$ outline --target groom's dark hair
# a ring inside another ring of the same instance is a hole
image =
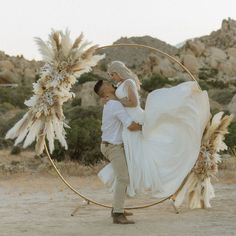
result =
[[[94,88],[94,92],[98,94],[99,96],[99,91],[103,84],[103,80],[99,80],[95,85]]]

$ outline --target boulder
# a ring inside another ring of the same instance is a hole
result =
[[[95,93],[93,88],[96,83],[96,81],[90,81],[85,83],[81,85],[80,86],[80,87],[77,94],[76,93],[76,97],[81,99],[81,105],[82,107],[95,106],[99,105],[99,99],[97,95]]]
[[[31,81],[35,79],[35,74],[36,76],[35,70],[30,68],[26,68],[24,71],[24,76],[26,79],[30,79]]]
[[[228,75],[232,75],[232,69],[233,71],[232,65],[230,61],[225,61],[227,62],[223,62],[219,64],[219,70],[220,70],[224,73]]]
[[[3,70],[10,70],[8,71],[12,70],[10,71],[14,70],[14,66],[11,61],[7,60],[1,60],[0,63],[0,69]]]
[[[196,57],[198,57],[202,55],[205,49],[205,47],[204,43],[200,42],[202,41],[197,40],[191,41],[193,40],[188,40],[186,43],[185,47],[187,48],[185,49],[190,49]]]
[[[5,71],[0,72],[0,84],[4,84],[13,83],[16,81],[16,75],[12,72],[7,70],[3,70]]]
[[[227,58],[227,56],[225,52],[221,49],[214,47],[210,47],[209,49],[209,53],[211,57],[212,57],[216,60],[220,62],[226,60]]]
[[[199,63],[196,57],[192,55],[186,54],[188,55],[184,55],[182,61],[185,67],[186,65],[187,69],[189,69],[191,73],[196,74],[197,74],[200,66],[199,67]]]
[[[176,75],[176,71],[173,67],[172,63],[166,58],[164,59],[159,61],[159,64],[157,66],[153,66],[153,73],[160,74],[165,77],[174,77]]]
[[[206,55],[207,59],[206,57],[206,63],[209,64],[210,67],[215,69],[219,69],[219,65],[226,61],[227,60],[227,56],[225,52],[222,50],[218,48],[214,47],[210,47],[207,51]]]
[[[228,55],[233,57],[236,58],[236,48],[228,48],[226,52],[228,53]]]

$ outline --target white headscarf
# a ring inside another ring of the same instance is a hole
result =
[[[112,61],[108,66],[108,73],[114,73],[114,72],[118,74],[123,80],[131,79],[135,82],[138,89],[139,91],[141,84],[136,74],[134,73],[128,68],[126,66],[123,62],[119,61]]]

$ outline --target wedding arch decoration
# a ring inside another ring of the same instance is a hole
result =
[[[116,44],[103,46],[93,45],[87,41],[84,41],[83,33],[72,42],[69,31],[56,31],[52,30],[46,42],[39,38],[35,39],[45,64],[41,69],[39,80],[33,84],[33,90],[34,94],[29,100],[25,101],[25,105],[29,108],[28,112],[7,132],[6,139],[15,139],[15,145],[23,142],[24,149],[35,141],[35,151],[38,156],[45,151],[48,158],[59,177],[72,191],[88,203],[92,203],[101,207],[111,208],[111,206],[96,201],[84,195],[69,183],[60,172],[50,155],[54,149],[54,141],[57,139],[64,148],[67,149],[66,134],[65,129],[67,126],[63,112],[63,103],[76,96],[70,90],[82,74],[91,71],[94,66],[105,57],[105,55],[95,54],[104,49],[121,47],[144,48],[168,58],[173,62],[178,64],[189,76],[190,79],[196,81],[200,89],[200,87],[196,79],[188,69],[174,57],[156,48],[150,46],[139,44]],[[214,195],[214,190],[209,179],[217,174],[217,164],[221,161],[219,152],[228,148],[224,142],[224,136],[233,116],[224,115],[221,111],[210,120],[203,136],[201,150],[197,162],[178,190],[175,194],[149,204],[137,206],[126,207],[126,209],[137,209],[150,207],[161,203],[169,199],[174,199],[174,207],[179,207],[186,198],[190,208],[201,208],[210,207],[210,200]]]

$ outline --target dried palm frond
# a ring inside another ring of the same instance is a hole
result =
[[[46,42],[39,38],[35,38],[36,43],[38,44],[39,50],[46,64],[41,69],[40,78],[37,82],[33,84],[33,89],[34,95],[24,103],[29,107],[29,111],[25,114],[21,120],[16,123],[14,127],[9,130],[6,135],[6,139],[16,139],[15,144],[18,144],[24,141],[23,147],[26,147],[36,140],[36,152],[38,155],[42,153],[44,149],[45,139],[48,140],[50,152],[53,152],[55,139],[58,139],[62,146],[67,149],[67,144],[65,135],[66,133],[64,128],[68,127],[64,121],[64,116],[62,107],[63,103],[74,97],[74,95],[70,90],[72,86],[82,74],[91,70],[91,67],[95,66],[100,60],[104,58],[104,55],[94,55],[97,45],[88,48],[89,43],[87,41],[83,42],[83,33],[72,43],[69,30],[64,31],[66,32],[52,30],[48,41]]]

